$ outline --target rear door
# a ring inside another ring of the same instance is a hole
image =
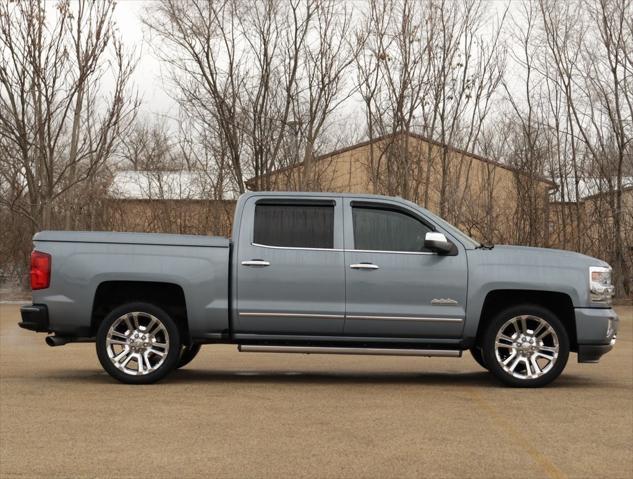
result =
[[[416,211],[396,202],[367,200],[362,202],[346,199],[345,216],[347,250],[345,255],[347,296],[345,334],[354,336],[437,338],[459,338],[462,332],[465,315],[467,276],[466,256],[463,247],[455,241],[457,248],[456,255],[442,256],[423,249],[425,233],[437,228]]]
[[[272,197],[264,195],[251,197],[245,205],[236,255],[237,267],[237,313],[234,317],[234,329],[237,334],[288,335],[341,335],[343,331],[345,308],[345,277],[342,218],[342,198],[327,196],[312,196],[306,199],[291,197]]]

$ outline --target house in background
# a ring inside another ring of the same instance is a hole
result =
[[[195,171],[118,171],[114,176],[107,192],[106,213],[113,230],[122,231],[215,235],[229,236],[235,204],[233,199],[213,199],[213,189],[211,180],[205,172]]]
[[[615,179],[610,179],[611,185],[603,178],[587,177],[589,178],[579,178],[577,184],[575,178],[563,178],[558,181],[560,188],[553,193],[550,204],[549,235],[549,247],[579,251],[603,259],[613,257],[612,249],[615,243],[613,227],[613,212],[615,208]],[[621,204],[621,223],[624,253],[627,259],[627,264],[633,264],[633,176],[622,177]],[[629,271],[624,281],[633,286],[633,271]]]
[[[610,198],[600,180],[590,178],[579,182],[577,199],[575,184],[571,179],[562,179],[560,188],[553,182],[538,175],[529,175],[510,166],[415,135],[410,134],[367,141],[316,157],[312,165],[312,180],[306,189],[305,168],[303,164],[274,171],[265,177],[253,178],[246,185],[252,190],[265,183],[270,190],[294,190],[307,189],[336,192],[377,193],[407,197],[444,217],[477,239],[495,243],[532,244],[580,251],[604,258],[605,224],[609,224]],[[235,203],[235,198],[214,199],[212,179],[203,171],[120,171],[115,174],[107,193],[107,214],[114,230],[163,232],[193,234],[230,235]],[[628,254],[633,256],[633,177],[626,177],[622,193],[624,214],[623,223]]]
[[[285,190],[298,190],[305,189],[336,192],[373,193],[400,196],[411,200],[438,214],[479,240],[498,243],[533,244],[547,244],[547,215],[550,191],[556,188],[555,183],[537,174],[529,175],[519,169],[435,141],[416,134],[409,133],[385,136],[328,153],[315,158],[308,173],[304,163],[275,171],[263,177],[256,177],[247,182],[248,189],[257,189],[258,185],[266,184],[268,189]]]

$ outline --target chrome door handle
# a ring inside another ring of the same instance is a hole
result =
[[[250,260],[242,261],[241,264],[245,266],[254,266],[265,267],[270,265],[270,263],[269,262],[264,260],[254,259],[255,260]]]
[[[379,269],[379,266],[374,264],[368,263],[358,263],[356,264],[352,264],[351,263],[350,268],[355,269],[363,269],[374,270]]]

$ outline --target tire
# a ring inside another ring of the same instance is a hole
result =
[[[176,366],[176,369],[182,368],[188,364],[196,357],[199,352],[201,348],[201,344],[194,344],[188,348],[187,346],[183,347],[180,356],[179,360]]]
[[[474,346],[476,347],[470,348],[470,352],[474,360],[482,367],[487,370],[489,369],[484,360],[482,350],[478,347]]]
[[[526,304],[509,308],[497,314],[487,327],[482,344],[483,360],[495,377],[505,384],[514,387],[541,387],[547,385],[559,376],[566,365],[569,355],[569,339],[566,329],[559,319],[548,309],[539,306]]]
[[[175,368],[180,357],[181,347],[179,331],[175,323],[165,311],[150,303],[135,302],[126,304],[116,308],[107,315],[99,326],[96,338],[96,347],[97,355],[102,366],[112,377],[126,384],[149,384],[160,380]]]

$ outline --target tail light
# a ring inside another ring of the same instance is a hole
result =
[[[50,284],[51,270],[51,255],[37,251],[33,251],[31,254],[31,266],[30,270],[31,288],[32,290],[36,290],[48,288]]]

